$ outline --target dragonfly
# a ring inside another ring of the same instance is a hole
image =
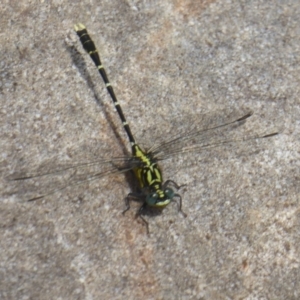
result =
[[[86,161],[68,164],[64,163],[60,164],[52,162],[40,165],[31,172],[17,172],[10,176],[9,180],[26,182],[31,181],[35,182],[45,178],[46,186],[44,192],[43,186],[37,185],[42,191],[26,200],[31,202],[39,200],[70,187],[103,178],[110,175],[132,171],[139,187],[137,192],[130,192],[125,199],[126,207],[123,214],[130,209],[130,201],[134,200],[142,203],[136,214],[146,226],[147,233],[149,233],[149,224],[142,215],[149,206],[161,211],[172,202],[176,202],[180,213],[186,216],[182,209],[182,197],[178,192],[183,186],[170,179],[164,180],[159,162],[171,158],[189,153],[197,157],[201,151],[213,151],[212,148],[225,146],[233,144],[257,142],[278,135],[279,131],[275,128],[264,133],[250,133],[250,135],[241,135],[237,137],[233,133],[245,124],[253,114],[252,109],[239,109],[231,108],[220,112],[218,116],[214,114],[201,116],[197,115],[193,118],[189,118],[186,128],[167,138],[163,137],[160,142],[156,142],[147,150],[138,144],[127,121],[103,66],[97,49],[86,28],[83,24],[80,23],[74,26],[76,32],[85,51],[89,54],[99,73],[111,98],[129,141],[131,149],[131,154],[124,156],[113,157],[107,156]],[[60,181],[49,179],[47,178],[58,177]],[[179,120],[178,124],[183,122]]]

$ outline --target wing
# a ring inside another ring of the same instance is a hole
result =
[[[118,157],[106,159],[99,159],[92,161],[77,163],[57,163],[55,158],[47,161],[41,164],[29,171],[25,170],[17,171],[5,179],[15,183],[14,193],[21,195],[26,201],[33,201],[44,198],[70,187],[76,186],[88,182],[94,181],[113,174],[126,172],[140,165],[141,162],[129,156],[127,157]]]
[[[242,109],[238,110],[230,109],[216,113],[205,115],[201,115],[190,117],[187,122],[189,129],[173,136],[166,141],[153,146],[149,151],[159,160],[163,160],[171,157],[177,154],[181,154],[187,152],[195,152],[204,151],[212,148],[230,145],[233,143],[236,145],[241,144],[247,145],[249,147],[261,140],[278,134],[279,128],[275,127],[266,129],[264,126],[244,126],[252,116],[253,112],[248,109]]]

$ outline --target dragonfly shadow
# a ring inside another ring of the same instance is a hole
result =
[[[128,151],[119,133],[120,132],[119,128],[119,124],[115,125],[110,113],[107,110],[112,108],[107,108],[104,104],[102,100],[99,96],[96,89],[96,85],[94,84],[91,76],[87,70],[88,70],[87,65],[81,53],[77,50],[75,46],[71,46],[66,43],[65,47],[68,52],[73,63],[76,67],[89,88],[92,91],[95,101],[100,108],[101,106],[101,111],[103,111],[105,118],[110,126],[115,136],[116,137],[120,147],[120,149],[122,149],[124,155],[128,155]],[[102,84],[101,80],[99,84]]]

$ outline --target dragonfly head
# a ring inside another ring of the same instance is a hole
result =
[[[146,197],[146,201],[147,205],[154,207],[161,208],[163,208],[167,206],[172,200],[175,194],[175,192],[170,188],[168,187],[163,190],[157,190],[148,194]]]

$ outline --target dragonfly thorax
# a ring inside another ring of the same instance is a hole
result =
[[[168,187],[164,187],[161,170],[152,154],[144,151],[135,143],[132,148],[133,156],[141,162],[140,166],[136,167],[134,170],[135,175],[139,182],[140,187],[146,197],[145,201],[149,206],[163,208],[169,204],[172,200],[175,194],[173,190]]]

